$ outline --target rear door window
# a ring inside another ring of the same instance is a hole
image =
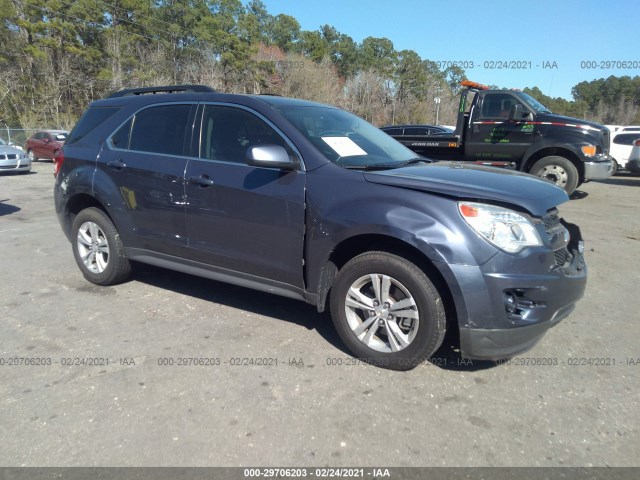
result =
[[[112,147],[119,149],[179,156],[185,154],[185,148],[190,141],[191,127],[189,121],[193,104],[168,104],[146,108],[138,112],[126,122],[111,136],[110,140]]]

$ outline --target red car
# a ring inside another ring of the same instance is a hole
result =
[[[32,161],[40,159],[54,159],[55,156],[62,147],[68,136],[68,132],[59,130],[46,130],[35,133],[25,144],[25,150]]]

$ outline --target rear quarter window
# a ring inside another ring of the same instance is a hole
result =
[[[82,139],[109,118],[119,111],[121,107],[89,107],[82,116],[67,138],[66,145],[70,145]]]

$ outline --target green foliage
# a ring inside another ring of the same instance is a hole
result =
[[[0,0],[0,64],[4,72],[0,79],[0,117],[14,127],[71,127],[90,101],[124,87],[179,83],[202,83],[227,92],[284,94],[331,103],[358,113],[376,124],[436,122],[435,98],[439,98],[438,117],[443,124],[455,123],[459,82],[467,77],[459,66],[440,70],[435,62],[421,58],[414,50],[397,51],[389,38],[367,37],[360,44],[331,25],[322,25],[316,30],[302,30],[296,18],[285,14],[271,15],[261,0]],[[546,96],[536,87],[524,90],[558,113],[613,124],[640,123],[640,77],[611,77],[577,84],[573,90],[574,101]]]

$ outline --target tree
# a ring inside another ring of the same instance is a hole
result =
[[[300,38],[296,46],[296,51],[311,59],[313,61],[320,64],[325,58],[329,56],[330,50],[330,46],[319,31],[301,31]]]
[[[300,24],[294,17],[284,14],[279,14],[271,21],[267,33],[267,38],[269,39],[269,43],[274,44],[286,52],[292,51],[296,42],[298,41],[300,34]]]
[[[391,40],[384,38],[367,37],[363,41],[359,49],[359,57],[362,70],[372,69],[386,76],[391,76],[396,58],[396,53]]]
[[[329,47],[329,54],[331,61],[336,67],[340,76],[344,78],[354,74],[358,67],[357,63],[358,59],[358,50],[357,45],[350,36],[340,33],[333,27],[329,25],[323,25],[320,29],[321,35]]]

